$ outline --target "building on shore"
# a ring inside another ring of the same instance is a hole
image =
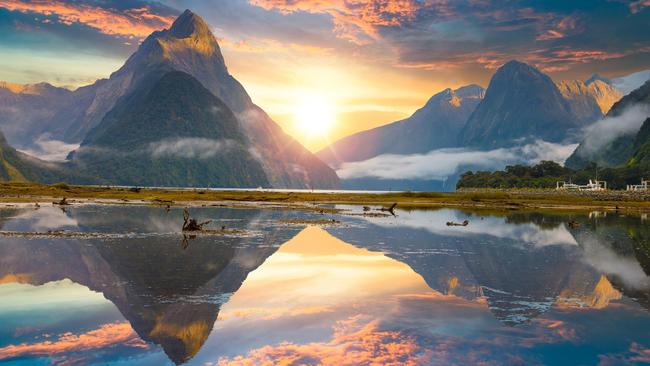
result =
[[[646,191],[650,190],[650,180],[646,180],[642,179],[641,182],[641,184],[637,185],[627,185],[627,191]]]
[[[556,182],[556,190],[567,190],[590,191],[603,191],[607,189],[607,181],[592,180],[590,179],[587,185],[580,185],[569,182],[560,181]]]

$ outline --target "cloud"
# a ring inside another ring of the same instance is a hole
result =
[[[646,70],[638,72],[619,78],[613,79],[612,82],[613,86],[620,90],[624,94],[628,94],[634,90],[642,86],[646,81],[650,80],[650,70]]]
[[[159,14],[153,11],[151,6],[143,3],[138,7],[123,9],[118,9],[111,7],[103,7],[91,2],[76,2],[72,3],[59,0],[36,0],[32,1],[22,0],[0,0],[0,7],[13,11],[36,14],[47,16],[54,16],[58,22],[68,25],[79,23],[98,30],[102,33],[115,36],[144,38],[154,31],[169,27],[174,20],[174,16],[167,14]]]
[[[426,154],[401,155],[385,154],[364,161],[343,163],[336,172],[343,179],[350,179],[366,177],[372,177],[382,179],[389,179],[444,180],[448,177],[457,174],[460,170],[479,169],[495,170],[504,168],[507,164],[522,163],[534,163],[543,160],[550,160],[562,162],[575,150],[576,144],[558,144],[539,140],[529,144],[518,147],[497,149],[488,151],[482,151],[463,148],[453,148],[434,150]]]
[[[424,361],[426,351],[418,346],[415,339],[403,335],[398,331],[388,331],[380,330],[377,321],[368,321],[359,316],[339,321],[334,327],[334,331],[331,339],[325,342],[316,342],[305,344],[297,344],[289,342],[284,342],[274,346],[267,346],[252,350],[246,355],[219,359],[216,365],[227,366],[274,364],[290,365],[299,364],[350,365],[367,364],[400,365],[417,365]]]
[[[513,240],[516,244],[523,243],[530,244],[536,247],[542,247],[552,245],[577,245],[578,243],[564,225],[558,225],[552,228],[545,228],[533,223],[509,223],[505,217],[488,216],[480,220],[472,220],[472,224],[460,230],[444,224],[449,221],[461,222],[469,217],[467,215],[455,210],[443,209],[435,211],[414,211],[401,213],[397,220],[385,220],[381,218],[366,218],[370,223],[384,227],[390,227],[401,226],[414,229],[423,229],[433,234],[451,237],[479,237],[487,235],[493,237]]]
[[[55,207],[42,207],[41,209],[37,210],[28,209],[21,213],[5,224],[4,229],[12,231],[37,231],[60,230],[66,229],[69,230],[73,230],[78,228],[78,224],[77,220],[61,210]]]
[[[629,348],[626,352],[614,353],[599,355],[599,361],[598,366],[616,366],[627,365],[650,364],[650,349],[636,342],[632,342]]]
[[[192,158],[207,159],[234,147],[237,145],[237,141],[224,139],[220,140],[201,138],[181,138],[177,139],[167,139],[156,142],[149,145],[149,151],[154,158],[173,156],[185,158]]]
[[[17,345],[10,345],[0,348],[0,360],[19,357],[52,356],[70,352],[91,352],[106,347],[117,345],[125,345],[129,347],[147,347],[146,343],[140,339],[128,323],[110,323],[103,325],[99,328],[81,334],[65,333],[61,335],[54,341],[45,341],[33,343],[25,343]]]
[[[618,254],[607,245],[602,243],[597,236],[587,234],[582,234],[576,238],[580,244],[584,249],[584,261],[593,267],[599,272],[610,276],[614,276],[632,289],[646,290],[650,289],[650,278],[645,272],[635,257],[626,257]]]
[[[72,144],[57,140],[51,139],[46,135],[41,135],[36,140],[32,148],[28,149],[20,150],[22,152],[36,157],[43,160],[50,161],[64,161],[69,153],[79,148],[80,144]]]
[[[618,137],[626,135],[635,134],[641,127],[644,121],[650,114],[650,106],[643,104],[638,104],[625,109],[621,115],[613,117],[606,117],[592,125],[588,129],[585,135],[585,139],[582,143],[580,153],[585,156],[591,156],[606,146]]]
[[[407,21],[413,20],[418,12],[425,5],[421,2],[414,0],[399,0],[393,1],[369,0],[249,0],[250,3],[268,10],[277,10],[283,13],[301,12],[316,13],[324,13],[332,16],[335,33],[340,37],[358,43],[364,43],[372,39],[379,39],[378,27],[400,26]],[[443,9],[448,10],[447,1],[443,0],[430,1],[426,4],[431,6],[436,5]]]

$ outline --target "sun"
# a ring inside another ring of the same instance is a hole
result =
[[[333,104],[326,97],[315,95],[301,97],[298,102],[294,114],[294,122],[297,129],[304,135],[308,137],[319,137],[326,136],[332,128],[334,124],[334,115]]]

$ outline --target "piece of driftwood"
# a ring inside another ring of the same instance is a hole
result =
[[[67,203],[67,198],[65,197],[63,197],[60,201],[54,202],[52,203],[60,206],[69,205],[71,204],[68,201]]]
[[[465,220],[461,223],[459,223],[451,221],[446,223],[447,226],[467,226],[469,225],[469,221],[467,220]]]
[[[383,207],[378,210],[387,212],[391,213],[394,217],[395,215],[395,214],[394,210],[397,205],[397,203],[393,203],[390,207]]]
[[[578,222],[574,220],[570,220],[568,223],[569,228],[574,229],[579,227],[581,225]]]
[[[188,210],[184,209],[183,215],[184,221],[182,229],[182,231],[187,232],[198,231],[202,231],[204,226],[212,222],[212,220],[210,220],[203,222],[199,223],[196,219],[192,218],[190,218],[190,214]]]

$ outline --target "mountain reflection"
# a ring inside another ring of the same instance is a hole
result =
[[[650,321],[650,285],[648,251],[649,228],[636,218],[613,215],[606,217],[570,216],[581,223],[577,230],[566,227],[567,216],[542,214],[481,215],[452,210],[401,212],[397,218],[339,217],[345,224],[324,229],[277,224],[283,216],[319,217],[312,214],[282,211],[195,209],[197,215],[257,234],[243,237],[197,237],[182,248],[177,211],[146,207],[89,207],[61,210],[0,210],[2,230],[37,230],[65,228],[90,232],[122,232],[128,235],[111,239],[5,238],[0,244],[0,358],[24,365],[44,356],[50,363],[97,364],[125,361],[137,364],[183,363],[236,365],[257,364],[364,364],[381,363],[410,364],[526,363],[559,364],[586,363],[599,359],[619,363],[644,357],[649,346],[644,336]],[[580,343],[592,347],[563,358],[557,353],[544,351],[549,347],[568,350]],[[443,222],[470,219],[469,227],[449,228]]]

